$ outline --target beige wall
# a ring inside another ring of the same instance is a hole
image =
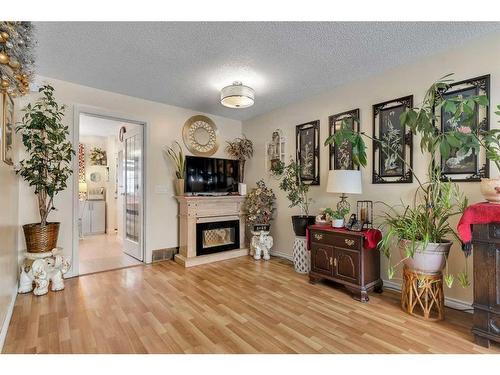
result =
[[[172,180],[174,176],[173,166],[164,159],[162,149],[176,139],[182,144],[181,128],[188,118],[199,113],[195,111],[140,99],[40,76],[37,82],[47,82],[54,86],[56,99],[68,106],[64,120],[72,132],[74,119],[73,117],[75,106],[95,107],[97,112],[105,112],[127,119],[147,122],[146,147],[147,188],[148,200],[146,204],[146,261],[150,260],[152,249],[176,247],[178,243],[177,216],[177,203],[173,197],[174,193]],[[71,254],[72,240],[72,193],[71,188],[59,195],[55,202],[58,211],[51,215],[50,220],[61,221],[60,237],[59,244],[64,247],[67,254]],[[21,212],[19,224],[39,221],[34,198],[29,187],[23,181],[20,185],[19,207]],[[241,122],[217,116],[208,115],[219,127],[221,147],[214,156],[223,157],[225,141],[241,135]],[[22,104],[35,100],[35,93],[22,98]],[[24,248],[24,240],[20,232],[19,248]]]
[[[450,72],[454,72],[456,81],[491,73],[491,103],[500,103],[500,36],[495,36],[472,43],[452,51],[423,59],[417,62],[365,79],[333,89],[331,92],[296,103],[244,122],[242,132],[255,142],[255,157],[247,164],[246,181],[250,189],[255,181],[264,176],[265,154],[265,142],[269,140],[274,129],[282,128],[288,140],[288,152],[291,157],[295,153],[295,125],[320,118],[321,140],[323,142],[328,134],[328,116],[360,107],[361,130],[372,134],[372,105],[377,103],[412,94],[416,105],[422,101],[424,92],[433,81]],[[371,144],[368,144],[369,163],[363,171],[363,195],[349,197],[352,207],[358,199],[381,200],[390,204],[397,204],[401,198],[406,200],[415,192],[416,184],[400,184],[378,185],[371,184]],[[288,209],[288,202],[273,178],[266,176],[265,181],[276,191],[278,208],[276,218],[273,224],[274,251],[291,256],[293,237],[290,216],[299,213],[298,208]],[[311,187],[310,191],[314,202],[311,213],[315,214],[320,207],[335,206],[339,196],[325,193],[328,169],[328,148],[321,146],[321,185]],[[463,289],[455,285],[451,290],[445,290],[446,296],[468,302],[472,300],[472,288]],[[479,190],[479,183],[461,183],[460,186],[472,203],[482,200]],[[461,270],[463,265],[463,256],[459,246],[455,244],[450,255],[450,270],[457,272]],[[426,162],[418,148],[419,140],[415,139],[414,157],[415,169],[419,176],[424,176]],[[497,117],[492,111],[491,125],[497,127]],[[386,263],[384,258],[382,265],[382,277],[386,279]],[[376,213],[381,213],[381,207],[376,205],[375,209]],[[468,270],[472,270],[472,261],[469,261]],[[498,175],[498,171],[493,170],[493,175]]]
[[[12,306],[13,300],[16,294],[18,257],[17,252],[18,212],[18,187],[17,178],[12,167],[0,160],[0,263],[0,351],[3,344],[7,327],[5,320],[9,311]]]

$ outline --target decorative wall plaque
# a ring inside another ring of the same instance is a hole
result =
[[[296,158],[299,169],[300,177],[304,183],[312,185],[320,185],[320,177],[319,173],[320,167],[319,143],[320,133],[320,121],[316,120],[296,126]]]
[[[352,143],[345,141],[339,146],[329,144],[329,154],[330,158],[329,163],[329,169],[336,169],[334,170],[345,169],[350,170],[359,169],[359,166],[354,166],[352,155]],[[350,126],[352,131],[360,133],[359,132],[360,127],[359,122],[360,113],[359,108],[329,116],[329,136],[340,130],[343,121]]]
[[[201,115],[196,115],[188,119],[185,123],[183,129],[183,140],[185,145],[192,154],[200,156],[211,156],[219,149],[218,135],[218,131],[214,122],[208,117]]]

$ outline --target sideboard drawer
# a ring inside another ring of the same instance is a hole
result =
[[[337,247],[347,248],[352,249],[361,249],[361,239],[359,236],[346,234],[339,234],[330,232],[322,231],[312,230],[312,237],[311,235],[312,242],[322,243]]]

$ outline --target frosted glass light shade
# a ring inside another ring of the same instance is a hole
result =
[[[330,193],[337,193],[358,194],[362,194],[362,188],[361,171],[357,170],[330,170],[328,176],[327,188],[326,191]]]
[[[221,96],[220,100],[221,104],[227,107],[232,108],[246,108],[252,106],[254,103],[255,98],[255,94],[254,90],[250,87],[242,85],[242,83],[238,81],[234,81],[232,85],[224,87],[221,91]]]

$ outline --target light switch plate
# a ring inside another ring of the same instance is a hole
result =
[[[163,185],[156,185],[155,189],[155,193],[160,194],[168,194],[169,192],[169,190],[167,186]]]

